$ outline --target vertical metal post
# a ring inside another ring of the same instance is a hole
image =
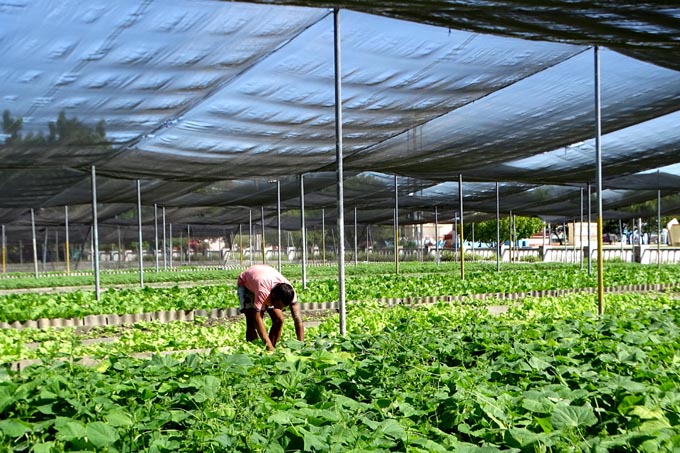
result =
[[[546,244],[546,223],[544,220],[542,223],[542,247],[545,248]]]
[[[566,264],[568,261],[568,256],[567,258],[568,250],[568,237],[566,227],[566,223],[567,222],[563,221],[563,230],[564,250],[564,260]]]
[[[399,272],[399,208],[398,185],[398,179],[397,175],[394,175],[395,197],[394,220],[393,224],[394,234],[394,251],[395,273],[398,274]]]
[[[191,245],[191,241],[190,224],[187,224],[187,264],[190,265],[191,261],[191,254],[192,250]]]
[[[42,258],[42,269],[44,273],[46,270],[47,253],[48,245],[48,229],[46,226],[45,230],[44,243],[43,242],[42,253],[43,257]]]
[[[513,261],[513,223],[514,217],[511,209],[509,212],[509,231],[508,229],[509,235],[509,260],[511,264]]]
[[[583,223],[584,217],[583,213],[584,207],[584,195],[583,186],[580,189],[580,222],[579,239],[580,261],[580,269],[582,270],[584,265],[583,252]]]
[[[591,236],[592,238],[591,229],[591,217],[592,209],[591,202],[592,198],[591,193],[591,185],[589,182],[587,185],[587,196],[588,200],[587,207],[587,218],[588,222],[587,227],[587,234],[588,236],[587,241],[588,255],[587,259],[588,269],[588,274],[591,275],[592,273],[592,251]]]
[[[240,222],[239,225],[239,266],[243,267],[243,245],[242,230],[242,226]]]
[[[249,209],[249,265],[252,266],[253,264],[253,230],[252,213],[252,209]]]
[[[598,245],[597,268],[598,296],[598,314],[602,315],[604,311],[604,294],[603,271],[603,239],[602,234],[603,230],[602,185],[602,160],[601,137],[601,115],[600,92],[600,70],[599,47],[595,45],[594,49],[595,83],[595,101],[596,157],[597,211],[597,241]]]
[[[65,255],[66,271],[67,275],[70,275],[70,261],[69,238],[69,221],[68,206],[65,206]]]
[[[184,250],[183,247],[183,232],[181,228],[180,230],[179,247],[180,267],[183,265]]]
[[[355,205],[354,210],[354,265],[358,265],[358,234],[357,215],[357,209]]]
[[[37,245],[36,232],[35,223],[35,219],[34,210],[35,209],[31,208],[31,212],[32,234],[33,254],[34,268],[34,274],[35,278],[38,278],[38,268]]]
[[[169,223],[168,227],[169,239],[169,267],[172,268],[173,266],[173,255],[174,251],[173,242],[172,223]]]
[[[624,236],[622,226],[622,221],[623,220],[619,219],[619,224],[620,244],[620,248],[621,258],[625,263],[624,250],[623,242],[624,240]]]
[[[472,260],[474,263],[475,259],[475,225],[473,222],[471,225],[471,246]]]
[[[121,261],[122,262],[121,256],[122,252],[122,248],[121,233],[120,226],[117,226],[117,230],[118,248],[118,254],[117,258],[119,268],[122,267]]]
[[[438,231],[438,208],[439,207],[435,206],[435,261],[436,265],[439,265],[439,250]]]
[[[452,246],[454,254],[454,258],[455,260],[455,255],[457,255],[459,247],[458,228],[458,212],[454,210],[454,222],[452,232]]]
[[[96,176],[95,166],[93,165],[91,168],[92,200],[93,230],[94,256],[95,291],[96,300],[100,300],[100,279],[99,256],[99,246],[97,208],[97,199]]]
[[[460,222],[460,271],[461,279],[465,279],[464,264],[465,260],[464,255],[465,251],[464,242],[464,217],[463,194],[463,188],[462,190],[463,179],[462,174],[459,174],[459,182],[458,186],[459,198]]]
[[[366,224],[366,245],[365,249],[366,257],[366,263],[370,262],[369,261],[369,245],[372,241],[371,242],[370,224]]]
[[[500,205],[499,188],[499,184],[500,183],[496,182],[496,241],[496,266],[497,272],[500,272],[500,260],[501,255],[500,232]]]
[[[322,260],[324,266],[326,263],[326,252],[325,239],[326,235],[325,230],[325,210],[323,207],[322,210]]]
[[[261,237],[262,255],[262,263],[266,265],[266,253],[265,249],[266,245],[265,234],[265,225],[264,212],[264,208],[265,207],[261,206],[261,233],[262,239]]]
[[[138,222],[138,251],[139,271],[139,275],[140,287],[144,288],[144,275],[143,260],[142,229],[142,218],[141,195],[141,185],[140,180],[137,180],[137,200]]]
[[[158,204],[154,203],[154,255],[155,269],[157,274],[159,270],[158,244],[159,242],[158,231],[158,212],[157,205]]]
[[[281,232],[281,198],[280,181],[278,178],[276,182],[277,186],[277,221],[278,241],[278,245],[277,264],[279,272],[281,271],[281,257],[282,253]]]
[[[162,209],[162,220],[163,230],[162,239],[163,261],[163,270],[167,272],[167,253],[166,230],[166,213],[165,206],[163,206]]]
[[[661,251],[660,247],[661,241],[661,192],[660,188],[657,192],[657,255],[658,267],[660,270],[661,264]]]
[[[6,273],[6,239],[5,230],[5,226],[3,223],[2,228],[2,273]]]
[[[302,283],[303,289],[307,289],[307,276],[306,272],[307,256],[307,240],[306,236],[305,213],[305,201],[304,197],[305,193],[304,188],[304,176],[302,173],[300,176],[300,193],[301,215],[301,236],[302,244],[301,248],[302,256],[302,260],[301,264],[302,268]]]
[[[58,263],[59,261],[59,247],[58,230],[56,230],[55,233],[55,263]]]
[[[339,299],[339,303],[340,335],[344,336],[346,332],[345,281],[344,242],[344,218],[343,155],[342,128],[342,107],[341,84],[341,60],[339,8],[334,8],[334,69],[335,91],[335,125],[336,147],[337,188],[338,216],[337,221],[338,225],[339,243],[340,251],[338,255]]]

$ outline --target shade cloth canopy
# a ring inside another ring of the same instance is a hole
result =
[[[578,216],[582,189],[595,180],[594,72],[593,45],[601,45],[602,137],[604,184],[603,203],[607,217],[626,217],[626,207],[656,198],[658,189],[671,199],[664,212],[679,208],[672,201],[680,180],[680,7],[649,2],[552,1],[318,2],[267,1],[263,4],[199,0],[89,2],[45,0],[18,0],[0,5],[0,110],[5,111],[0,156],[0,222],[21,229],[30,224],[29,209],[34,207],[40,225],[64,224],[64,206],[70,206],[73,225],[92,222],[90,166],[96,166],[100,223],[115,225],[135,223],[136,179],[141,180],[143,204],[165,206],[168,222],[234,226],[247,221],[250,211],[265,206],[270,216],[277,199],[275,179],[281,181],[283,209],[299,209],[300,175],[304,175],[306,205],[311,211],[336,207],[333,7],[339,7],[342,66],[343,142],[346,209],[357,207],[361,223],[388,223],[392,215],[396,174],[403,222],[431,221],[435,205],[451,216],[458,208],[458,174],[463,174],[465,210],[481,219],[496,212],[495,181],[500,181],[502,212],[570,218]]]

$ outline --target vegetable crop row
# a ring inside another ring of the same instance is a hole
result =
[[[222,280],[230,284],[183,287],[106,290],[98,301],[93,291],[79,291],[60,293],[19,293],[0,296],[0,321],[10,322],[44,318],[62,318],[81,317],[92,314],[126,314],[170,310],[181,310],[225,308],[238,306],[235,288],[236,276],[224,274]],[[482,268],[469,270],[464,281],[452,272],[436,272],[417,274],[387,274],[351,275],[346,280],[346,296],[348,301],[363,301],[384,298],[398,298],[478,294],[499,292],[512,293],[536,290],[586,288],[595,287],[595,277],[576,267],[562,267],[549,269],[533,266],[528,266],[498,273]],[[680,283],[680,274],[675,267],[668,267],[612,266],[605,275],[605,285],[612,286],[645,283],[657,283],[676,284]],[[300,280],[290,277],[297,290],[299,300],[303,302],[325,302],[337,300],[338,286],[337,277],[327,278],[317,277],[308,281],[307,288],[303,289]]]
[[[264,353],[261,345],[241,344],[227,354],[157,356],[149,361],[114,355],[94,369],[57,361],[28,368],[18,375],[7,371],[0,380],[0,445],[8,450],[55,451],[237,451],[270,452],[301,451],[330,452],[388,451],[423,452],[517,452],[521,451],[628,452],[673,451],[680,441],[680,315],[676,301],[666,297],[626,295],[610,296],[609,312],[600,318],[578,307],[593,306],[594,296],[576,295],[558,299],[544,298],[517,305],[505,315],[494,318],[481,309],[442,303],[428,306],[384,308],[374,303],[352,305],[348,311],[347,336],[337,335],[337,319],[327,319],[304,344],[289,339],[273,353]]]

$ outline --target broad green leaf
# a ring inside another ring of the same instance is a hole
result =
[[[111,410],[106,416],[107,421],[110,426],[117,427],[127,427],[133,425],[133,421],[129,414],[121,410]]]
[[[86,436],[86,429],[84,424],[77,420],[60,417],[55,422],[55,427],[57,431],[56,438],[59,440],[71,441],[75,439],[84,439]]]
[[[668,420],[664,418],[665,419],[658,419],[648,420],[642,423],[637,429],[641,432],[655,432],[664,429],[668,428],[672,428]]]
[[[617,408],[618,412],[623,415],[626,415],[631,408],[637,407],[639,403],[644,401],[645,397],[642,395],[626,395],[623,399]]]
[[[307,430],[301,428],[300,432],[304,434],[304,451],[326,451],[328,448],[328,444],[325,439]]]
[[[404,429],[397,420],[391,419],[387,419],[380,424],[379,429],[383,432],[389,437],[402,440],[406,438],[406,433]]]
[[[645,406],[635,406],[629,411],[629,415],[634,415],[644,420],[656,419],[659,420],[667,420],[664,414],[662,409],[658,408],[649,408]]]
[[[591,406],[557,406],[551,415],[550,420],[553,426],[558,429],[565,428],[575,428],[591,426],[598,422]]]
[[[105,447],[114,444],[119,438],[118,432],[112,427],[102,422],[92,422],[87,425],[86,430],[87,437],[90,442],[97,447]]]
[[[22,436],[27,433],[32,431],[32,427],[30,423],[21,420],[13,419],[6,420],[0,420],[0,429],[5,435],[9,437],[14,438]]]
[[[530,431],[525,428],[511,428],[505,432],[508,438],[508,442],[511,446],[518,447],[523,449],[528,446],[540,440],[542,436]]]
[[[521,406],[525,409],[531,412],[538,413],[543,413],[547,414],[551,413],[555,405],[546,399],[539,400],[529,399],[522,399]]]
[[[43,442],[33,445],[32,450],[33,453],[52,453],[54,447],[56,442],[50,441],[46,442]]]

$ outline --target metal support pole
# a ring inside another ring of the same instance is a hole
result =
[[[564,250],[564,262],[567,263],[568,261],[568,256],[567,258],[568,250],[568,239],[566,227],[566,222],[563,221],[563,230]]]
[[[242,226],[240,222],[239,225],[239,266],[243,267],[243,245],[242,230]]]
[[[33,254],[34,268],[34,274],[35,278],[38,278],[38,268],[37,245],[36,232],[35,223],[35,219],[34,210],[35,209],[31,208],[31,212],[32,234]]]
[[[501,254],[500,233],[500,205],[499,200],[500,202],[499,191],[499,185],[496,181],[496,250],[496,264],[497,272],[500,272],[500,260]]]
[[[162,239],[163,261],[163,270],[167,272],[167,253],[166,230],[166,213],[165,206],[163,206],[162,209],[162,218],[163,230]]]
[[[358,266],[358,236],[357,213],[357,209],[358,208],[354,207],[354,264]]]
[[[121,255],[123,250],[122,249],[121,233],[120,226],[117,226],[117,230],[118,248],[118,254],[117,259],[119,268],[122,267],[121,262],[122,262]]]
[[[189,266],[191,262],[191,250],[192,252],[191,245],[191,241],[190,224],[187,224],[187,262]]]
[[[658,190],[657,193],[657,255],[658,267],[660,270],[661,264],[661,251],[660,247],[661,241],[661,190]]]
[[[398,274],[399,272],[399,208],[398,185],[398,179],[397,175],[394,175],[395,197],[394,220],[393,224],[394,234],[394,251],[395,273]]]
[[[463,188],[462,190],[463,179],[462,174],[459,174],[459,182],[458,186],[459,198],[460,222],[459,221],[460,235],[460,276],[463,281],[465,277],[464,264],[465,260],[464,255],[465,250],[464,243],[464,217],[463,194]]]
[[[169,223],[168,227],[169,239],[169,267],[172,268],[173,266],[173,257],[174,249],[173,242],[172,223]]]
[[[281,232],[281,199],[280,180],[277,179],[276,183],[277,185],[277,217],[278,245],[277,264],[277,268],[280,272],[282,268],[281,257],[282,253]]]
[[[586,230],[587,235],[588,233],[588,239],[585,244],[588,244],[588,275],[592,274],[593,270],[593,247],[591,243],[590,244],[590,239],[592,235],[590,231],[590,224],[592,221],[591,217],[590,217],[593,210],[591,203],[593,197],[591,196],[590,189],[590,182],[586,186],[588,194],[588,224]]]
[[[472,260],[474,263],[475,259],[475,225],[473,222],[471,225],[471,246]]]
[[[584,204],[584,195],[583,186],[580,189],[580,225],[579,238],[580,260],[580,269],[582,270],[584,265],[583,252],[583,222],[584,214],[583,216]]]
[[[624,252],[624,248],[623,241],[624,236],[622,226],[622,221],[623,220],[619,219],[619,224],[620,244],[620,248],[621,258],[625,263]]]
[[[2,228],[2,273],[6,273],[6,239],[5,230],[5,226],[3,223]]]
[[[70,275],[70,260],[69,237],[69,219],[68,206],[65,206],[65,255],[66,271],[67,275]]]
[[[141,185],[140,180],[137,180],[137,200],[138,222],[138,251],[139,271],[139,275],[140,287],[144,288],[144,275],[143,260],[142,229],[142,218],[141,195]]]
[[[458,229],[458,212],[454,210],[454,222],[452,232],[452,246],[454,254],[454,258],[455,260],[455,255],[457,255],[459,246]]]
[[[340,336],[346,335],[345,278],[344,247],[344,211],[343,162],[342,117],[341,74],[341,58],[339,8],[334,8],[334,69],[335,91],[335,125],[336,147],[337,188],[338,216],[337,221],[338,225],[339,243],[340,251],[338,255],[339,304]]]
[[[95,166],[93,165],[91,168],[92,200],[93,230],[94,256],[95,291],[96,300],[100,300],[100,278],[99,255],[99,246],[97,208],[97,199],[96,176]]]
[[[44,273],[46,270],[47,253],[48,243],[48,229],[46,226],[45,230],[44,243],[43,242],[42,255],[43,255],[42,260],[42,269]]]
[[[438,208],[439,207],[435,206],[435,257],[435,261],[436,265],[439,265],[439,251],[438,230]]]
[[[159,245],[158,224],[158,212],[157,205],[158,204],[154,203],[154,255],[155,269],[158,274],[159,268],[158,245]]]
[[[307,289],[307,276],[306,272],[307,258],[307,240],[306,236],[305,213],[305,201],[304,197],[305,193],[304,188],[304,175],[300,174],[300,193],[301,215],[301,236],[302,244],[301,248],[302,256],[302,260],[301,264],[302,268],[302,285],[303,289]]]
[[[509,212],[509,226],[508,224],[509,230],[508,229],[509,235],[509,260],[511,264],[513,261],[513,223],[514,217],[511,209]]]
[[[249,265],[252,266],[253,264],[253,230],[252,213],[252,209],[249,209]]]
[[[597,211],[597,241],[598,245],[597,268],[598,296],[598,314],[602,315],[604,311],[604,294],[603,271],[603,236],[602,238],[603,226],[602,179],[602,160],[601,137],[601,115],[600,92],[600,70],[599,47],[595,45],[594,49],[595,83],[595,101],[596,157]]]
[[[325,239],[326,235],[325,230],[325,210],[326,209],[322,208],[322,240],[321,238],[322,244],[322,259],[323,265],[326,265],[326,252]]]
[[[261,206],[261,233],[262,239],[261,237],[262,255],[262,263],[266,265],[266,253],[265,249],[266,245],[265,236],[265,225],[264,212],[264,208],[265,207]]]

